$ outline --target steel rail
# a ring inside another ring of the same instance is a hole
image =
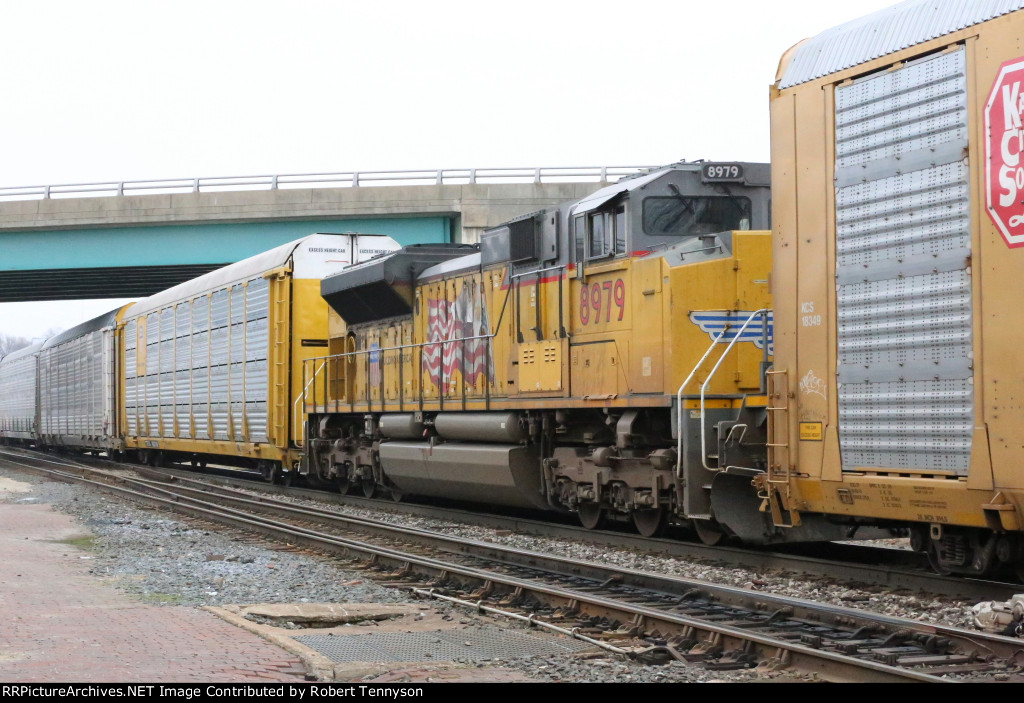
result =
[[[602,530],[589,530],[574,524],[558,524],[551,520],[477,513],[455,508],[373,499],[316,490],[268,484],[261,480],[246,481],[245,491],[292,496],[371,510],[380,509],[424,517],[461,521],[494,529],[509,529],[539,536],[567,539],[665,556],[702,560],[755,569],[772,569],[894,588],[907,589],[951,597],[975,600],[1007,600],[1022,589],[1021,584],[938,575],[927,570],[927,561],[917,552],[859,544],[830,544],[829,549],[833,554],[839,551],[850,555],[851,562],[872,555],[878,562],[874,564],[849,563],[836,558],[823,558],[798,554],[719,545],[709,546],[699,542],[668,538],[647,538],[631,533]],[[166,473],[177,480],[202,485],[219,484],[237,487],[241,479],[205,474],[200,481],[191,471],[168,468],[154,470],[147,467],[138,470],[142,472]],[[911,568],[916,564],[921,568],[916,571]]]
[[[232,471],[230,476],[210,475],[210,468],[197,480],[195,472],[182,469],[127,465],[106,461],[120,473],[129,466],[142,476],[153,476],[201,487],[208,491],[215,484],[237,488],[243,483],[248,494],[285,495],[369,510],[382,510],[442,520],[455,520],[494,529],[512,530],[545,538],[566,539],[663,557],[693,559],[751,569],[781,571],[919,592],[974,601],[1007,600],[1021,590],[1021,584],[938,575],[927,570],[927,563],[916,552],[861,544],[828,544],[831,558],[719,545],[711,547],[695,541],[669,538],[645,538],[633,533],[607,530],[588,530],[575,524],[558,524],[554,515],[549,520],[473,512],[458,508],[368,499],[359,496],[265,483],[258,473],[247,479],[244,471]],[[72,462],[82,470],[95,470],[96,459],[90,463]]]
[[[875,681],[946,681],[940,677],[825,651],[723,624],[709,622],[639,604],[629,604],[594,593],[550,585],[407,553],[387,547],[374,546],[297,526],[257,517],[232,508],[220,509],[208,501],[181,495],[147,481],[124,480],[128,484],[141,483],[150,495],[126,488],[105,484],[64,472],[34,468],[35,470],[125,496],[138,501],[245,529],[254,529],[262,533],[322,549],[367,555],[374,561],[382,559],[393,561],[405,572],[414,567],[427,573],[441,574],[443,579],[456,575],[491,585],[498,584],[516,591],[529,591],[572,604],[587,603],[594,607],[703,633],[718,643],[725,639],[743,643],[744,649],[755,644],[760,650],[776,652],[775,660],[784,658],[795,664],[806,662],[811,670],[826,671],[842,680],[863,680],[865,670],[870,672],[869,679]],[[952,629],[909,623],[891,618],[871,616],[874,622],[898,626],[901,632],[917,630],[926,635],[954,636]],[[849,609],[825,608],[829,612],[850,616]],[[1020,641],[1001,637],[1016,649]],[[765,594],[748,594],[760,600],[767,600]],[[531,561],[547,555],[527,555]],[[980,639],[976,633],[967,633],[974,640]],[[311,511],[315,518],[325,511]],[[775,605],[789,601],[793,599],[776,600]],[[602,567],[606,573],[616,571]],[[263,507],[262,503],[245,501]],[[163,498],[151,494],[165,494]]]

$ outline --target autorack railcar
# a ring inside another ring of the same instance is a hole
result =
[[[833,29],[794,47],[782,59],[771,99],[775,340],[772,429],[767,473],[759,478],[767,509],[779,527],[798,526],[808,511],[911,528],[912,542],[940,571],[977,574],[1008,568],[1024,574],[1024,472],[1024,377],[1017,363],[1024,341],[1019,290],[1024,276],[1024,128],[1024,3],[912,0]]]
[[[117,326],[128,306],[123,306],[74,327],[46,340],[36,352],[38,387],[37,401],[39,421],[37,441],[42,446],[83,449],[106,453],[117,458],[125,445],[118,423],[117,339],[116,334]]]
[[[128,309],[121,330],[123,351],[120,374],[123,381],[122,421],[126,448],[137,452],[143,461],[153,464],[185,459],[204,466],[208,459],[258,468],[269,480],[290,474],[300,460],[295,439],[302,426],[301,407],[295,402],[302,390],[302,361],[323,352],[327,345],[327,307],[319,293],[320,279],[329,272],[399,247],[392,238],[380,235],[320,233],[282,245],[138,301]]]
[[[37,439],[39,426],[38,409],[38,384],[37,353],[43,342],[38,342],[10,353],[0,358],[0,441],[9,444],[18,444],[25,445],[34,443]]]
[[[303,425],[296,399],[301,390],[301,361],[327,347],[327,311],[318,289],[322,275],[399,247],[390,237],[364,234],[316,234],[280,246],[107,313],[0,360],[0,438],[41,447],[106,453],[115,459],[126,450],[150,465],[184,460],[200,466],[209,461],[259,468],[269,480],[292,474],[300,458],[294,435]]]

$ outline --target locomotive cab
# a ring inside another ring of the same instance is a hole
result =
[[[752,191],[756,187],[768,187],[770,170],[765,164],[728,164],[706,163],[695,169],[656,172],[600,190],[578,203],[566,213],[571,220],[574,260],[578,263],[598,261],[662,249],[679,243],[683,240],[754,229],[770,228],[769,201],[764,192]]]

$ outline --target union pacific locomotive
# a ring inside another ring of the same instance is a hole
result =
[[[762,512],[750,479],[765,471],[767,404],[763,375],[771,360],[770,255],[768,165],[748,163],[682,163],[618,182],[577,202],[522,217],[483,233],[479,249],[456,245],[414,245],[324,278],[320,292],[331,307],[330,354],[305,363],[306,463],[302,470],[319,484],[360,485],[365,493],[414,494],[575,512],[586,527],[597,527],[605,518],[631,520],[643,535],[655,535],[668,521],[692,525],[709,542],[727,533],[754,542],[842,536],[849,529],[809,517],[802,530],[778,530]]]

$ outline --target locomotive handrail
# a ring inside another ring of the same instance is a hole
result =
[[[711,344],[680,386],[677,392],[677,421],[676,425],[677,437],[677,454],[676,477],[682,479],[682,466],[683,416],[682,397],[683,391],[715,347],[730,329],[732,325],[726,322],[722,330],[713,340]],[[725,357],[740,338],[753,319],[758,316],[767,316],[768,308],[762,308],[752,313],[729,342],[728,346],[723,352],[701,387],[700,400],[701,434],[701,461],[705,469],[712,470],[706,463],[705,404],[705,398],[707,385],[714,376]]]
[[[604,182],[652,170],[657,166],[590,166],[554,167],[421,169],[386,171],[367,171],[172,178],[136,180],[117,180],[74,183],[0,187],[0,200],[49,199],[55,196],[80,197],[100,195],[109,196],[123,196],[134,192],[157,191],[168,193],[265,189],[278,190],[315,184],[321,187],[358,187],[368,181],[375,185],[399,185],[428,180],[435,185],[460,185],[482,183],[553,183],[579,181]]]
[[[760,315],[766,316],[768,312],[768,308],[762,308],[752,313],[743,324],[730,341],[726,348],[720,356],[701,388],[700,402],[701,420],[701,459],[703,467],[709,471],[713,469],[707,465],[706,456],[706,419],[704,410],[705,398],[705,392],[708,385],[726,356],[755,317]],[[767,340],[764,340],[765,345],[767,346]]]
[[[305,385],[293,404],[293,411],[292,415],[294,419],[292,428],[296,446],[301,447],[305,447],[305,415],[301,414],[302,420],[300,424],[297,420],[300,416],[299,409],[299,403],[305,399],[306,392],[317,376],[326,365],[326,360],[318,369],[314,370],[312,378]]]
[[[519,278],[536,275],[550,271],[562,270],[567,268],[567,263],[553,266],[510,274],[509,278]]]
[[[300,403],[304,404],[310,385],[314,388],[316,379],[328,366],[329,361],[370,354],[398,351],[409,349],[421,348],[431,345],[445,345],[450,343],[492,339],[496,336],[495,332],[490,334],[453,338],[441,340],[430,340],[417,343],[398,345],[373,349],[356,350],[342,353],[317,357],[311,357],[303,361],[304,369],[307,364],[311,364],[315,367],[315,362],[323,361],[319,368],[315,368],[313,375],[298,394],[293,404],[296,414]],[[422,400],[423,390],[421,385],[419,389],[420,400]],[[443,403],[443,398],[439,391],[439,401]],[[381,402],[382,408],[385,401],[382,393]],[[328,383],[329,379],[325,379],[324,384]],[[463,386],[465,386],[465,378],[463,378]],[[297,428],[293,424],[293,430]],[[443,373],[443,362],[441,368]]]
[[[677,454],[676,477],[682,479],[682,458],[683,418],[682,395],[683,390],[709,355],[715,346],[728,330],[731,326],[727,322],[723,329],[713,340],[711,344],[680,386],[677,392]]]

